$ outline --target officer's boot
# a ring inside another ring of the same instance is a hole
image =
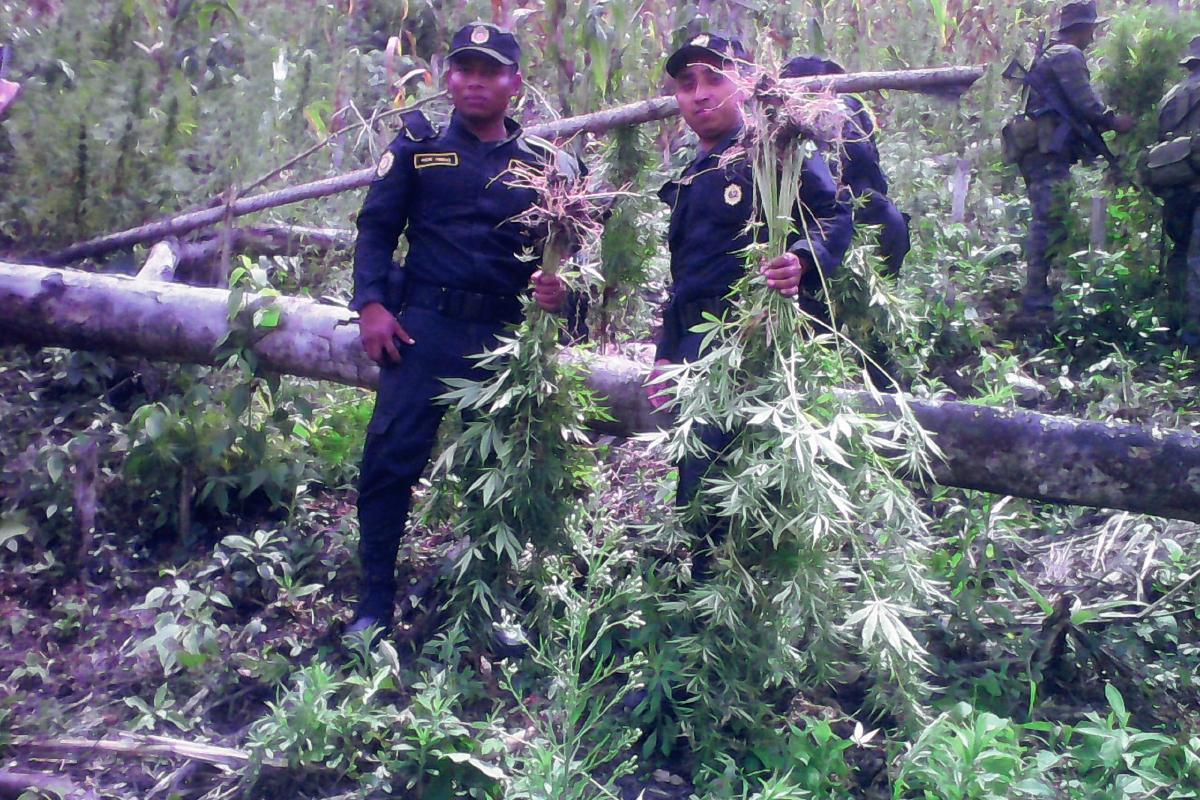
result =
[[[380,574],[382,570],[364,568],[361,596],[355,611],[355,617],[346,629],[346,633],[355,633],[363,631],[372,626],[376,626],[382,631],[390,628],[393,620],[396,585],[394,577],[394,569],[389,581],[387,576]]]
[[[372,626],[386,631],[392,624],[396,591],[395,564],[398,543],[374,541],[367,533],[360,543],[359,552],[362,576],[359,601],[356,608],[354,619],[346,629],[347,633],[361,632]]]

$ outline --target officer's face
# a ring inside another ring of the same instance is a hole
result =
[[[718,142],[737,127],[741,121],[741,111],[742,95],[738,87],[722,69],[719,61],[715,57],[709,61],[697,61],[684,67],[675,78],[676,94],[682,115],[688,125],[698,136],[706,147]]]
[[[503,117],[511,100],[517,95],[522,85],[521,75],[514,67],[506,66],[481,53],[463,53],[451,59],[447,80],[447,88],[456,111],[471,122],[491,122]]]
[[[1065,32],[1066,36],[1062,37],[1082,50],[1088,49],[1094,42],[1098,25],[1080,24],[1071,27]]]

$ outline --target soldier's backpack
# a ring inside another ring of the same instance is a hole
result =
[[[1182,136],[1151,146],[1138,160],[1138,175],[1141,183],[1156,194],[1179,189],[1195,185],[1200,190],[1200,133],[1189,136]]]

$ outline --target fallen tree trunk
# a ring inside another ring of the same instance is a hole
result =
[[[232,218],[294,203],[349,191],[368,185],[374,177],[374,168],[366,168],[344,175],[239,199],[89,240],[44,257],[43,263],[52,266],[63,266],[83,259],[96,257],[129,247],[187,233]],[[929,91],[942,90],[955,94],[966,90],[985,73],[985,67],[948,67],[807,77],[781,80],[782,85],[795,92],[815,91],[858,92],[873,90]],[[675,97],[657,97],[606,110],[528,127],[527,132],[549,139],[566,139],[583,132],[602,134],[615,128],[663,119],[679,113]]]
[[[1200,436],[1187,431],[1126,424],[1091,422],[1023,411],[908,398],[918,421],[935,436],[947,459],[935,467],[934,479],[941,484],[1048,501],[1120,509],[1200,522]],[[214,349],[229,330],[226,291],[0,262],[0,342],[75,348],[178,362],[214,363]],[[280,324],[251,345],[264,370],[364,387],[374,386],[378,371],[360,349],[352,311],[302,298],[284,297],[274,302],[281,312]],[[568,357],[583,364],[592,387],[607,403],[617,421],[594,427],[620,436],[669,424],[669,418],[650,409],[643,384],[649,367],[626,359],[574,353]],[[897,414],[895,397],[875,401],[867,392],[848,392],[849,397],[866,409],[885,415]]]

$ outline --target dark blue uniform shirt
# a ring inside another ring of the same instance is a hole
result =
[[[521,260],[518,256],[533,252],[538,242],[534,231],[511,220],[529,208],[537,200],[535,191],[509,186],[511,163],[546,164],[560,158],[559,168],[568,174],[579,174],[582,168],[573,158],[544,141],[524,134],[517,122],[505,119],[508,136],[502,141],[482,142],[454,117],[441,135],[424,135],[412,124],[389,145],[357,220],[358,233],[354,269],[355,289],[350,307],[356,311],[375,301],[396,311],[400,283],[431,285],[511,298],[526,290],[537,260]],[[408,239],[408,252],[403,267],[394,266],[393,258],[401,233]]]
[[[721,159],[737,143],[741,130],[733,132],[710,152],[702,153],[686,168],[679,180],[667,183],[659,192],[660,199],[672,208],[668,238],[671,255],[672,301],[677,304],[725,296],[745,272],[745,258],[741,251],[754,241],[755,232],[746,230],[755,206],[751,165],[743,153]],[[788,249],[793,252],[807,251],[827,277],[838,268],[854,234],[849,205],[838,200],[837,187],[824,160],[819,155],[804,160],[800,199],[806,210],[795,215],[797,231]]]
[[[879,163],[880,159],[875,138],[875,126],[870,112],[861,100],[851,95],[842,95],[841,99],[845,102],[851,114],[845,126],[843,135],[844,139],[840,161],[842,182],[849,187],[854,197],[861,197],[871,189],[885,196],[888,192],[888,184]]]

